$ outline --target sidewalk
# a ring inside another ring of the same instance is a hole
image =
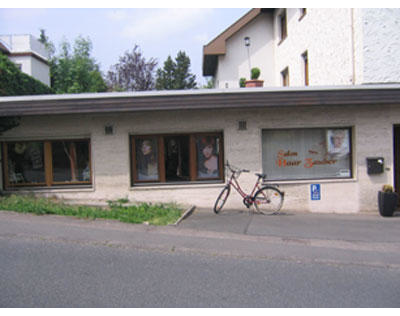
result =
[[[219,214],[215,214],[211,209],[196,209],[193,213],[179,224],[179,228],[191,229],[201,231],[205,231],[222,232],[255,236],[269,236],[293,239],[314,239],[355,241],[366,242],[400,242],[400,214],[390,218],[381,217],[378,213],[374,214],[370,213],[352,214],[330,214],[289,212],[285,212],[275,215],[265,215],[253,214],[247,211],[226,210]]]

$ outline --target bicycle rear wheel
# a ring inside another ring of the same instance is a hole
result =
[[[282,206],[284,197],[283,193],[274,187],[264,187],[257,191],[254,198],[254,205],[257,211],[257,212],[268,215],[274,214],[280,211]]]
[[[217,215],[221,211],[230,193],[230,186],[225,186],[224,188],[219,195],[215,203],[214,207],[214,211]]]

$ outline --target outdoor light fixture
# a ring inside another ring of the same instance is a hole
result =
[[[250,79],[251,77],[251,70],[250,55],[249,49],[250,45],[250,37],[246,36],[244,39],[245,45],[246,48],[247,46],[248,61],[249,65]]]

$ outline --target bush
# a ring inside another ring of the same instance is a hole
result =
[[[241,77],[239,81],[239,85],[241,88],[245,87],[246,78],[242,77],[242,79]]]
[[[254,68],[252,68],[251,71],[251,79],[253,80],[257,80],[259,78],[260,74],[260,69],[256,67]]]

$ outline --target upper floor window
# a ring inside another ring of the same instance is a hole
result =
[[[285,86],[289,86],[289,70],[287,66],[281,73],[282,82],[282,86],[287,87]]]
[[[299,11],[300,9],[300,14],[299,21],[303,19],[303,18],[306,14],[307,13],[307,9],[305,8],[300,8]]]
[[[280,38],[280,42],[282,42],[287,36],[287,17],[286,10],[285,8],[279,16],[279,20]]]
[[[309,84],[309,77],[308,60],[308,53],[306,50],[302,55],[303,64],[304,74],[304,82],[305,86],[308,86]]]

